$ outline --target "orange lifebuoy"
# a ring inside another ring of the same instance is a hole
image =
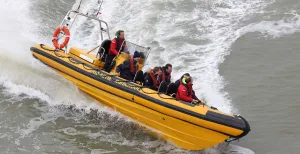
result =
[[[65,26],[60,26],[56,28],[56,30],[53,35],[53,41],[52,39],[53,45],[54,45],[56,49],[61,49],[65,47],[68,43],[70,39],[70,33],[69,29]],[[62,44],[58,44],[58,39],[57,37],[58,35],[62,30],[65,34],[65,39],[63,43]]]

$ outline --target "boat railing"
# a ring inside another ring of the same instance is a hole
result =
[[[101,45],[97,45],[96,47],[86,53],[89,54],[97,49],[98,49],[98,51],[96,55],[96,59],[99,54],[99,58],[102,59],[105,54],[105,50],[106,52],[105,47],[104,49]]]
[[[99,51],[100,51],[101,48],[102,50],[102,52],[100,52],[97,53],[96,58],[99,53],[99,58],[102,59],[105,54],[105,48],[101,47],[100,47]]]
[[[67,26],[69,30],[70,29],[71,29],[74,23],[79,16],[87,18],[85,19],[90,19],[98,22],[99,24],[100,34],[100,38],[103,42],[104,39],[110,39],[110,35],[109,28],[107,22],[104,21],[100,19],[95,16],[91,16],[86,14],[81,13],[75,10],[70,10],[66,15],[64,19],[62,21],[60,25],[61,26]]]
[[[133,55],[135,51],[137,51],[143,54],[144,57],[143,57],[145,61],[146,61],[151,51],[151,48],[149,47],[145,47],[131,42],[126,40],[127,41],[123,41],[122,45],[122,47],[125,42],[126,44],[126,49],[124,50],[128,50],[124,52],[128,52]],[[119,55],[120,53],[122,51],[119,51]]]
[[[100,19],[96,16],[81,13],[75,10],[70,10],[62,21],[60,25],[61,26],[66,26],[70,29],[71,29],[74,23],[79,16],[84,17],[87,19],[90,19],[98,22],[99,23],[100,35],[101,42],[105,40],[106,39],[110,39],[110,35],[109,28],[107,22],[104,21]],[[151,51],[151,48],[149,47],[145,47],[132,42],[126,40],[126,46],[129,53],[133,55],[135,51],[138,51],[142,53],[144,57],[143,57],[145,61],[146,61]],[[89,53],[96,50],[98,48],[102,48],[99,44],[98,46],[97,46],[88,52]],[[97,53],[100,54],[100,57],[104,55],[105,49],[103,48],[102,53]]]

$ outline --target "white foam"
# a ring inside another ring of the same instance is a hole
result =
[[[49,96],[45,94],[38,90],[22,85],[18,85],[13,83],[9,81],[5,81],[5,80],[1,82],[4,82],[3,87],[4,87],[6,92],[10,94],[19,95],[17,96],[24,94],[30,98],[37,98],[41,100],[41,101],[52,102],[52,101]]]
[[[0,11],[0,16],[2,21],[0,25],[0,33],[1,37],[0,44],[1,48],[0,52],[0,56],[3,54],[10,56],[17,60],[28,60],[29,54],[31,52],[27,52],[29,48],[28,44],[34,43],[33,42],[34,38],[35,38],[31,31],[33,27],[34,23],[28,16],[29,10],[27,9],[29,6],[29,2],[26,0],[15,0],[13,1],[7,1],[1,2]],[[1,49],[5,49],[4,51]],[[16,7],[11,7],[14,6]]]
[[[15,61],[15,59],[9,56],[5,55],[0,55],[1,62],[0,69],[0,85],[2,85],[7,93],[13,95],[17,96],[25,94],[30,98],[36,98],[46,102],[51,106],[60,105],[74,105],[80,108],[87,108],[87,110],[94,107],[98,109],[101,105],[95,100],[89,97],[84,93],[79,90],[75,85],[53,70],[32,57],[31,56],[30,62],[22,61]]]
[[[118,151],[109,151],[102,149],[91,149],[91,154],[104,154],[111,153],[115,153]]]
[[[36,98],[45,101],[51,105],[59,105],[63,104],[76,105],[84,107],[93,107],[93,104],[97,104],[99,103],[87,96],[82,92],[78,90],[76,86],[59,75],[57,73],[33,58],[29,49],[32,46],[37,43],[43,43],[42,38],[46,37],[35,33],[37,26],[31,26],[36,22],[31,19],[29,8],[31,4],[26,0],[17,0],[13,1],[7,1],[1,2],[0,13],[1,20],[4,21],[0,26],[0,33],[2,38],[0,41],[0,77],[1,85],[5,87],[7,93],[18,96],[25,93],[30,98]],[[47,36],[50,41],[52,36]],[[12,6],[18,6],[16,7],[10,7]]]
[[[141,150],[146,151],[146,150],[157,147],[163,144],[165,144],[164,142],[160,140],[148,141],[130,140],[129,140],[122,136],[122,133],[112,131],[108,133],[105,131],[100,131],[93,133],[89,131],[81,131],[74,129],[76,128],[69,127],[68,128],[64,128],[60,130],[58,131],[60,131],[67,135],[72,136],[82,135],[90,137],[90,139],[93,139],[98,141],[107,142],[118,145],[124,145],[132,147],[141,147],[143,148],[138,150]]]
[[[268,37],[276,38],[292,34],[298,32],[300,32],[300,15],[299,15],[295,13],[291,13],[293,14],[289,14],[288,17],[284,17],[280,20],[274,21],[261,21],[257,23],[252,23],[244,27],[243,27],[238,31],[237,32],[239,36],[241,36],[251,32],[258,32],[262,34],[263,36]]]
[[[37,80],[36,84],[32,84],[32,80],[31,79],[27,79],[23,80],[23,83],[15,83],[10,80],[8,80],[4,78],[0,78],[0,84],[5,88],[4,90],[7,94],[17,96],[22,96],[26,98],[34,98],[47,102],[50,106],[65,105],[73,105],[80,109],[84,109],[88,112],[92,109],[97,109],[101,108],[101,110],[103,106],[96,101],[80,91],[71,83],[65,82],[67,83],[62,83],[60,84],[59,81],[55,80]],[[49,87],[52,83],[55,84],[50,87]],[[58,86],[62,85],[62,87]]]

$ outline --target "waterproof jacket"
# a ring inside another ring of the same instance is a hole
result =
[[[114,38],[111,43],[110,46],[110,50],[109,48],[110,54],[111,54],[115,56],[117,56],[119,52],[120,51],[124,51],[125,47],[126,47],[126,43],[124,42],[125,43],[122,42],[124,41],[126,40],[125,39],[115,38]],[[123,45],[122,47],[122,43],[123,43]]]
[[[126,60],[121,64],[117,66],[116,71],[118,73],[120,73],[120,77],[121,77],[128,80],[133,80],[135,75],[139,68],[138,69],[138,65],[136,61],[135,61],[131,58],[128,60]]]
[[[158,90],[158,88],[160,84],[160,80],[157,75],[154,74],[152,70],[150,70],[147,74],[145,78],[145,81],[144,86],[149,88],[153,90]]]
[[[178,89],[176,97],[177,99],[187,102],[192,102],[193,99],[198,100],[199,100],[196,96],[191,83],[187,84],[185,84],[181,83]]]

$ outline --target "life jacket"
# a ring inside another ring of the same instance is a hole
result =
[[[185,84],[181,84],[178,88],[177,94],[176,97],[177,99],[182,100],[187,102],[191,102],[193,99],[193,94],[192,96],[190,92],[192,91],[191,88],[187,88],[189,87]]]
[[[135,68],[134,64],[134,60],[132,58],[128,59],[130,60],[130,72],[135,73],[139,68],[138,64],[137,63]]]
[[[162,70],[162,81],[166,81],[167,78],[170,82],[171,76],[170,74],[166,75],[166,72],[164,68]]]
[[[119,51],[124,51],[126,44],[125,39],[115,38],[116,42],[116,49],[119,53]],[[124,44],[123,42],[124,40]]]
[[[194,95],[192,85],[194,84],[190,83],[184,84],[182,81],[182,77],[179,81],[180,85],[178,87],[181,85],[184,85],[182,86],[186,87],[188,95],[189,96],[193,96]]]
[[[193,96],[194,95],[192,85],[194,84],[189,83],[184,86],[186,86],[188,90],[188,94],[189,96]]]
[[[157,89],[159,87],[160,83],[160,81],[157,81],[157,79],[154,74],[152,70],[151,69],[148,73],[150,76],[153,82],[153,84]]]

